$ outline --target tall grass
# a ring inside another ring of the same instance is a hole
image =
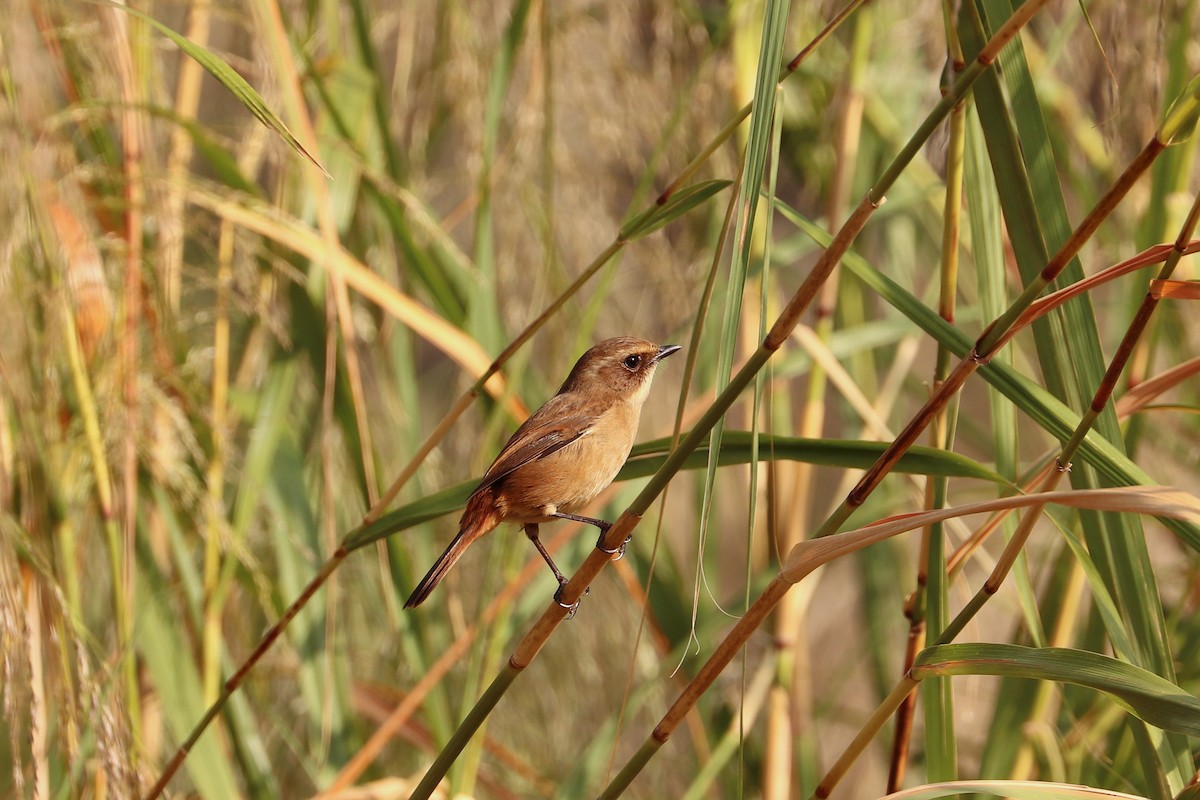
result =
[[[0,664],[7,737],[0,737],[0,797],[142,796],[161,778],[169,797],[425,796],[445,776],[452,791],[478,797],[878,797],[907,786],[916,795],[1082,797],[1105,788],[1158,800],[1195,792],[1200,636],[1194,608],[1200,534],[1197,330],[1189,318],[1195,220],[1196,3],[1086,5],[1054,2],[689,4],[391,3],[349,0],[96,4],[62,0],[14,0],[0,23],[0,140],[6,172],[0,269]],[[400,604],[451,534],[466,493],[517,423],[550,394],[589,343],[625,332],[690,347],[660,371],[631,463],[593,511],[635,534],[623,561],[610,562],[572,525],[553,525],[546,542],[573,578],[567,598],[591,592],[568,624],[540,560],[518,531],[503,528],[477,546],[419,612]],[[1063,302],[1035,300],[1125,261]]]

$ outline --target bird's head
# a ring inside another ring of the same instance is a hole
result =
[[[600,395],[613,393],[640,406],[647,394],[658,362],[681,349],[679,345],[659,345],[634,337],[614,337],[600,342],[584,353],[576,363],[559,392],[582,392]]]

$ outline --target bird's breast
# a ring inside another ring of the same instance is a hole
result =
[[[571,513],[584,507],[610,484],[623,465],[632,447],[638,425],[639,409],[627,403],[619,403],[598,418],[595,424],[575,441],[547,457],[524,465],[507,477],[501,490],[506,508],[506,518],[518,521],[540,521],[555,512]]]

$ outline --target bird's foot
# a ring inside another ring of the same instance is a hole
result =
[[[567,604],[562,601],[562,593],[568,582],[562,581],[554,595],[554,600],[559,607],[568,610],[564,620],[569,620],[574,617],[579,607],[583,597],[587,596],[590,592],[590,587],[585,588],[583,594],[572,604]]]
[[[604,547],[604,539],[607,531],[603,531],[597,541],[596,548],[608,555],[615,556],[614,561],[620,560],[624,555],[628,544],[633,537],[631,532],[620,545],[613,549],[608,549]]]

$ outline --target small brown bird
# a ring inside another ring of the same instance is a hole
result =
[[[569,519],[597,526],[603,536],[612,523],[573,514],[587,505],[614,479],[632,449],[642,408],[659,361],[681,349],[678,345],[659,346],[636,337],[615,337],[600,342],[582,355],[557,393],[523,423],[501,451],[467,501],[458,534],[405,602],[406,609],[421,604],[470,545],[505,521],[518,522],[552,570],[561,588],[567,581],[538,538],[538,524],[556,519]]]

